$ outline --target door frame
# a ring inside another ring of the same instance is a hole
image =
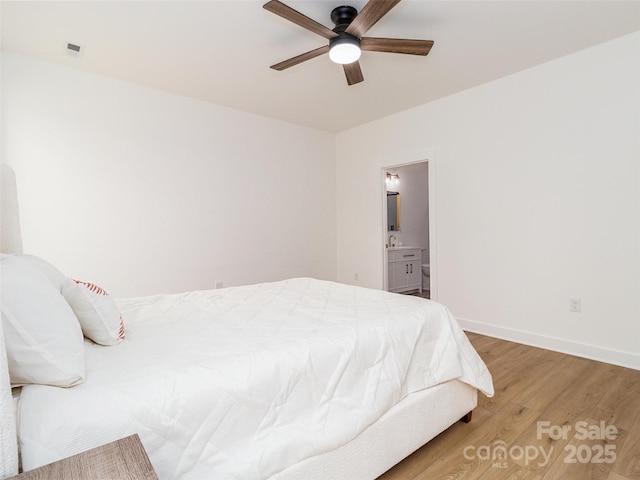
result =
[[[386,174],[388,170],[410,165],[421,163],[427,163],[428,167],[429,226],[429,254],[430,276],[430,299],[437,301],[438,296],[437,241],[437,220],[436,197],[436,164],[433,154],[427,155],[413,155],[412,159],[419,158],[419,160],[403,161],[398,159],[394,162],[386,165],[381,168],[381,181],[382,193],[381,197],[382,203],[382,216],[383,280],[382,284],[384,290],[388,291],[388,252],[386,247],[389,234],[387,230],[387,223]]]

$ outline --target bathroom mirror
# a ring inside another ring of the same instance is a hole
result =
[[[400,231],[400,194],[397,192],[387,191],[387,231]]]

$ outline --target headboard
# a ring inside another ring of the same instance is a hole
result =
[[[2,321],[0,321],[0,478],[4,478],[18,474],[18,454],[16,428],[16,413],[11,392]],[[17,187],[15,173],[9,166],[2,164],[0,175],[0,253],[22,253],[22,245],[17,196]]]
[[[1,189],[0,206],[1,210],[0,217],[0,252],[5,253],[22,253],[22,244],[20,224],[18,204],[16,178],[15,173],[12,168],[3,163],[0,174]]]

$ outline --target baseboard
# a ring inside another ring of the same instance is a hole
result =
[[[515,342],[581,357],[621,366],[632,369],[640,370],[640,354],[609,349],[596,346],[533,333],[474,321],[461,318],[457,318],[459,324],[464,330]]]

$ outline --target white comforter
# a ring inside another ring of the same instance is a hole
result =
[[[68,389],[35,385],[24,387],[20,400],[19,432],[23,469],[27,470],[134,433],[138,433],[160,478],[225,479],[264,479],[294,463],[349,442],[407,394],[456,378],[474,386],[489,396],[494,394],[490,374],[447,309],[429,300],[334,283],[305,278],[233,288],[119,300],[128,338],[119,345],[106,347],[86,342],[86,382]]]

